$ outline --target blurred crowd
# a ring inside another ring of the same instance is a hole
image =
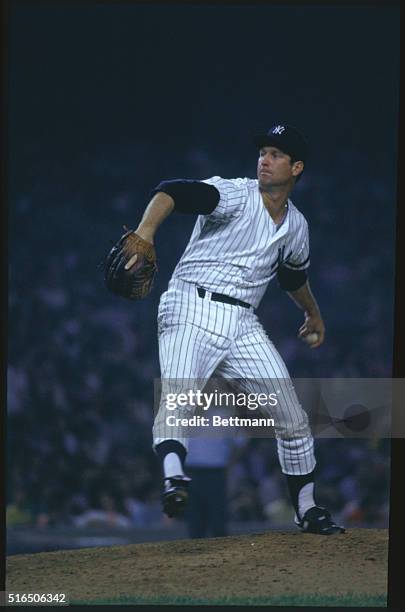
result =
[[[9,240],[20,248],[9,253],[8,365],[8,437],[7,518],[9,526],[21,524],[82,526],[94,524],[125,526],[170,523],[160,510],[161,471],[151,447],[155,379],[159,377],[156,319],[157,303],[187,242],[195,217],[172,214],[156,236],[160,266],[153,292],[147,300],[134,304],[108,294],[103,284],[101,263],[110,245],[122,232],[122,225],[136,226],[148,201],[149,192],[162,178],[254,175],[254,164],[242,173],[244,162],[193,149],[168,159],[154,150],[154,169],[142,161],[151,154],[146,145],[108,155],[82,154],[75,160],[43,160],[36,150],[25,159],[24,171],[12,177]],[[394,195],[381,179],[371,161],[347,150],[336,157],[330,173],[307,172],[291,198],[309,220],[311,247],[311,284],[322,309],[327,327],[327,341],[319,351],[311,351],[295,338],[303,315],[274,283],[268,291],[258,312],[260,319],[285,360],[293,377],[391,377],[394,264]],[[317,440],[317,455],[320,468],[318,497],[349,524],[387,522],[389,485],[389,440]],[[273,440],[249,439],[234,448],[227,467],[229,518],[237,521],[268,520],[276,523],[292,513]],[[378,246],[373,246],[378,227]]]

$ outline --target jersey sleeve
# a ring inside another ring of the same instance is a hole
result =
[[[181,213],[188,214],[199,214],[206,215],[211,213],[216,207],[219,201],[220,197],[219,191],[212,185],[197,180],[189,179],[174,179],[170,180],[163,180],[151,191],[150,198],[159,192],[163,192],[171,196],[174,201],[174,210]]]
[[[201,182],[214,186],[218,191],[220,195],[220,199],[214,210],[207,216],[212,219],[223,220],[238,216],[245,204],[248,196],[247,183],[247,179],[225,179],[218,176],[216,176],[202,180]]]
[[[301,271],[309,268],[310,264],[309,234],[307,222],[303,217],[298,232],[293,244],[292,255],[282,264],[286,267],[291,270]]]

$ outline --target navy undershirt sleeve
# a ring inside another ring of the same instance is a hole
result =
[[[284,266],[280,266],[278,270],[277,275],[279,285],[283,290],[288,291],[294,291],[298,289],[304,285],[307,280],[307,274],[306,270],[292,270]]]
[[[213,186],[197,180],[183,179],[176,179],[174,180],[166,180],[159,183],[151,192],[151,198],[158,192],[163,192],[171,196],[175,202],[174,210],[181,213],[190,214],[198,214],[207,215],[214,211],[220,200],[220,192]]]

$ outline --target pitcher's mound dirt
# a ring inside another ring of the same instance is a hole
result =
[[[91,548],[77,550],[13,556],[7,559],[7,591],[28,593],[65,592],[73,601],[91,601],[110,600],[117,597],[154,598],[186,597],[198,599],[224,598],[246,599],[279,595],[311,594],[337,596],[341,594],[380,595],[387,592],[388,530],[351,529],[344,534],[329,537],[289,532],[271,532],[233,537],[137,544],[117,547]]]

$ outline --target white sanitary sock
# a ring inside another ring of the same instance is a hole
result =
[[[164,476],[167,478],[180,475],[184,475],[184,474],[180,458],[176,453],[170,451],[164,458],[163,464]]]
[[[307,510],[315,506],[314,495],[314,483],[310,482],[303,486],[299,492],[299,500],[298,498],[299,506],[299,511],[301,518],[302,518]]]

